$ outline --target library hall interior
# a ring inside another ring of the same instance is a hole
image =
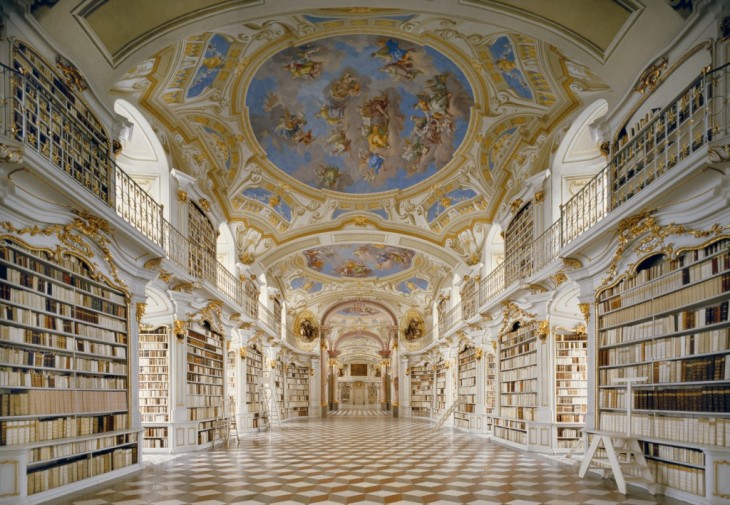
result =
[[[722,0],[0,0],[0,505],[214,505],[338,503],[456,503],[527,505],[730,505],[730,1]]]

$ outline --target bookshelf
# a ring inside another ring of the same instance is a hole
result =
[[[0,243],[0,429],[0,455],[19,470],[16,477],[26,481],[24,498],[31,502],[44,501],[45,492],[130,466],[138,463],[139,431],[130,429],[129,390],[129,328],[127,299],[125,293],[100,280],[87,263],[72,255],[51,256],[44,250],[36,250],[4,238]]]
[[[288,406],[290,417],[305,417],[309,415],[309,368],[300,366],[290,365],[286,372],[286,381]]]
[[[588,343],[587,334],[582,333],[574,334],[555,334],[555,371],[556,403],[555,408],[557,440],[556,448],[570,450],[582,435],[580,431],[585,423],[585,415],[587,411],[587,355]]]
[[[491,353],[486,353],[485,394],[485,409],[487,416],[486,422],[488,430],[493,430],[493,418],[496,406],[496,384],[497,363],[496,356]]]
[[[261,428],[262,408],[260,394],[260,385],[262,380],[263,368],[263,354],[256,345],[247,347],[246,352],[246,400],[247,410],[251,418],[251,428]]]
[[[537,388],[538,384],[537,369],[537,351],[536,346],[538,325],[536,321],[532,321],[525,323],[517,322],[512,325],[511,330],[500,335],[498,348],[499,356],[498,370],[500,386],[499,398],[500,410],[500,417],[494,419],[494,435],[498,438],[522,445],[527,445],[527,421],[534,421],[536,417],[537,405]]]
[[[224,369],[223,338],[221,334],[214,331],[206,321],[203,325],[196,325],[197,330],[190,328],[187,333],[187,392],[189,421],[198,421],[198,430],[197,441],[199,445],[205,444],[212,441],[216,418],[220,417],[223,402],[224,386]]]
[[[639,262],[635,270],[624,275],[597,294],[597,421],[601,430],[631,432],[641,443],[657,484],[664,488],[702,497],[709,496],[710,490],[706,483],[711,474],[716,486],[717,460],[714,470],[706,458],[728,459],[727,447],[730,440],[730,369],[727,362],[730,351],[730,323],[728,316],[730,297],[730,240],[722,239],[708,245],[682,251],[671,260],[658,253]],[[646,381],[633,384],[632,398],[627,398],[624,386],[616,385],[616,379],[646,377]],[[632,408],[630,423],[627,414],[628,401]]]
[[[229,349],[226,354],[226,398],[235,398],[236,388],[237,385],[236,368],[238,356],[238,352]]]
[[[437,416],[441,415],[447,407],[446,402],[447,374],[448,370],[446,367],[446,361],[442,360],[436,364],[435,385],[434,414]]]
[[[139,404],[144,430],[143,449],[168,449],[168,427],[165,423],[170,422],[169,387],[170,382],[169,357],[169,344],[170,332],[168,327],[164,326],[154,329],[140,330],[139,339]]]
[[[470,428],[470,414],[475,413],[475,409],[477,389],[476,349],[472,347],[467,346],[458,354],[458,395],[462,400],[454,414],[454,426],[462,428]]]
[[[430,417],[433,405],[434,391],[434,372],[426,365],[424,366],[411,366],[410,372],[411,388],[411,405],[412,417]]]

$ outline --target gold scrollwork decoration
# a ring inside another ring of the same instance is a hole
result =
[[[584,317],[586,324],[590,321],[590,308],[591,304],[589,303],[580,303],[579,302],[578,307],[580,311]]]
[[[608,274],[602,281],[601,286],[607,285],[616,275],[619,263],[632,242],[638,238],[643,237],[633,246],[633,251],[639,256],[660,251],[670,258],[676,254],[673,244],[666,243],[667,237],[675,235],[690,235],[696,238],[720,237],[730,231],[730,225],[715,224],[707,230],[694,229],[687,226],[674,223],[663,225],[659,224],[653,211],[645,211],[626,218],[619,223],[618,228],[617,248],[607,270]]]
[[[583,265],[581,261],[575,258],[569,257],[566,257],[562,258],[564,266],[568,268],[579,269],[583,267]]]
[[[178,201],[183,203],[187,202],[188,197],[188,193],[182,189],[178,189],[177,193]]]
[[[136,305],[136,319],[138,324],[141,324],[142,320],[144,317],[146,311],[147,305],[146,303],[142,302],[138,302]]]
[[[23,160],[23,152],[21,148],[0,143],[0,161],[8,163],[21,163]]]
[[[37,225],[23,228],[17,228],[11,223],[7,221],[1,222],[0,226],[10,233],[17,235],[28,235],[32,236],[41,235],[49,236],[55,235],[65,248],[59,246],[51,253],[59,262],[62,255],[69,252],[83,260],[89,265],[92,277],[98,280],[103,280],[120,289],[128,296],[130,292],[126,283],[121,279],[114,259],[109,247],[111,232],[111,227],[107,221],[84,211],[73,211],[77,216],[71,223],[63,225],[59,224],[52,224],[42,228]],[[112,282],[99,272],[89,260],[95,256],[91,244],[86,240],[94,242],[101,251],[114,282]]]
[[[555,284],[557,288],[559,286],[568,280],[567,275],[563,272],[561,271],[551,276],[551,279]]]
[[[182,340],[185,338],[187,330],[187,322],[183,320],[179,320],[175,319],[173,323],[173,332],[178,340]]]
[[[200,199],[198,203],[199,203],[200,207],[206,212],[210,212],[211,210],[211,206],[210,202],[206,199]]]
[[[85,79],[77,67],[61,56],[59,55],[56,60],[56,64],[62,73],[66,82],[69,87],[74,88],[79,92],[83,92],[87,90],[88,86]]]
[[[210,300],[208,304],[197,312],[188,314],[188,320],[202,322],[208,321],[212,328],[216,331],[221,333],[223,332],[222,317],[222,303],[218,300]]]
[[[655,88],[659,81],[663,70],[667,67],[668,61],[667,57],[664,56],[647,67],[639,78],[637,83],[634,88],[634,90],[644,95],[647,91],[651,91]]]
[[[540,340],[544,340],[548,337],[550,332],[549,321],[547,320],[541,320],[543,321],[539,321],[538,326],[537,335]]]
[[[503,310],[502,316],[503,320],[502,326],[498,332],[499,335],[503,334],[510,324],[517,320],[525,321],[529,321],[534,319],[536,315],[526,311],[521,308],[512,301],[508,300],[502,302]]]
[[[512,214],[516,214],[518,210],[519,211],[523,204],[523,200],[519,199],[516,199],[510,203],[510,211]]]

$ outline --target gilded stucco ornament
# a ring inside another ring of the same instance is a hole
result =
[[[522,206],[524,202],[520,199],[515,199],[509,204],[510,208],[510,213],[515,214],[519,211]]]
[[[210,212],[211,210],[211,206],[210,202],[206,199],[200,199],[198,203],[199,203],[200,207],[206,212]]]
[[[80,93],[86,91],[88,88],[86,81],[77,67],[61,56],[59,55],[56,60],[56,65],[63,75],[67,85]]]
[[[548,337],[550,332],[549,321],[547,320],[541,320],[543,321],[539,321],[538,326],[537,335],[540,340],[544,340]]]
[[[48,236],[55,235],[65,248],[58,245],[52,255],[60,261],[62,255],[69,251],[81,258],[89,260],[95,256],[91,245],[88,241],[93,242],[101,251],[113,279],[111,283],[105,276],[99,272],[93,264],[87,261],[90,267],[92,277],[98,280],[103,280],[120,288],[129,297],[129,288],[119,275],[114,258],[108,246],[111,241],[111,228],[106,220],[90,214],[84,211],[73,211],[78,216],[70,223],[65,225],[57,224],[49,225],[43,228],[36,225],[24,228],[17,228],[8,221],[0,223],[0,227],[16,235],[43,235]]]
[[[188,196],[187,192],[181,189],[178,189],[177,193],[178,201],[181,202],[187,202]]]
[[[175,319],[173,323],[173,332],[177,339],[181,340],[185,338],[187,329],[187,322],[183,320],[179,320]]]
[[[141,324],[142,320],[144,317],[146,311],[147,305],[147,304],[143,302],[139,302],[137,303],[136,304],[136,319],[138,324]]]
[[[708,150],[708,161],[715,163],[720,163],[730,161],[730,144],[726,144],[722,145],[711,146]]]
[[[562,258],[564,266],[568,268],[579,269],[583,267],[583,265],[581,261],[575,258],[569,257],[565,258]]]
[[[210,300],[206,306],[194,313],[188,313],[187,316],[189,321],[197,321],[202,324],[203,322],[207,321],[214,330],[220,333],[223,333],[222,314],[222,302],[218,300]]]
[[[8,163],[21,163],[23,160],[23,152],[21,148],[0,143],[0,161]]]
[[[587,325],[590,320],[590,308],[591,304],[589,303],[580,303],[579,302],[578,307],[580,311],[584,317]]]
[[[617,241],[618,245],[607,270],[608,274],[601,283],[603,287],[616,276],[619,263],[632,242],[639,237],[643,237],[634,245],[633,250],[639,257],[655,252],[661,252],[670,258],[674,256],[676,252],[673,244],[666,242],[667,237],[674,235],[690,235],[696,238],[718,237],[727,233],[730,229],[730,225],[715,224],[709,230],[697,230],[684,225],[672,223],[665,225],[659,224],[653,211],[645,211],[626,218],[619,223]]]
[[[665,55],[653,63],[643,72],[634,88],[635,91],[645,94],[648,91],[652,91],[657,85],[660,79],[663,70],[667,67],[668,61]]]
[[[567,275],[563,272],[557,272],[557,273],[551,276],[551,280],[555,283],[556,287],[560,286],[562,284],[567,281]]]
[[[498,334],[502,335],[511,323],[518,320],[527,321],[533,320],[537,316],[533,313],[528,312],[521,308],[512,301],[508,300],[502,302],[503,309],[502,314],[503,322]]]

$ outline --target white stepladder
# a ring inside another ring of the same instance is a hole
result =
[[[264,421],[265,426],[270,430],[272,430],[275,423],[278,428],[281,429],[281,421],[279,413],[279,408],[275,397],[276,391],[272,376],[270,373],[264,372],[264,379],[260,385],[261,398]]]
[[[230,444],[231,437],[235,436],[236,441],[238,446],[240,443],[240,435],[237,424],[236,411],[236,405],[235,400],[233,395],[229,396],[228,409],[228,427],[226,431],[229,434],[226,441],[226,445]]]
[[[631,434],[632,388],[633,384],[646,381],[646,377],[614,379],[614,382],[626,384],[627,419],[626,428],[626,433],[596,430],[585,430],[586,436],[593,436],[579,471],[579,475],[582,479],[590,468],[596,468],[603,469],[603,477],[607,478],[613,475],[619,492],[625,495],[627,492],[626,483],[644,484],[651,495],[655,494],[656,486],[640,445],[638,439]]]
[[[458,397],[441,416],[433,427],[433,429],[438,429],[442,427],[446,421],[454,412],[463,399],[463,397]]]

